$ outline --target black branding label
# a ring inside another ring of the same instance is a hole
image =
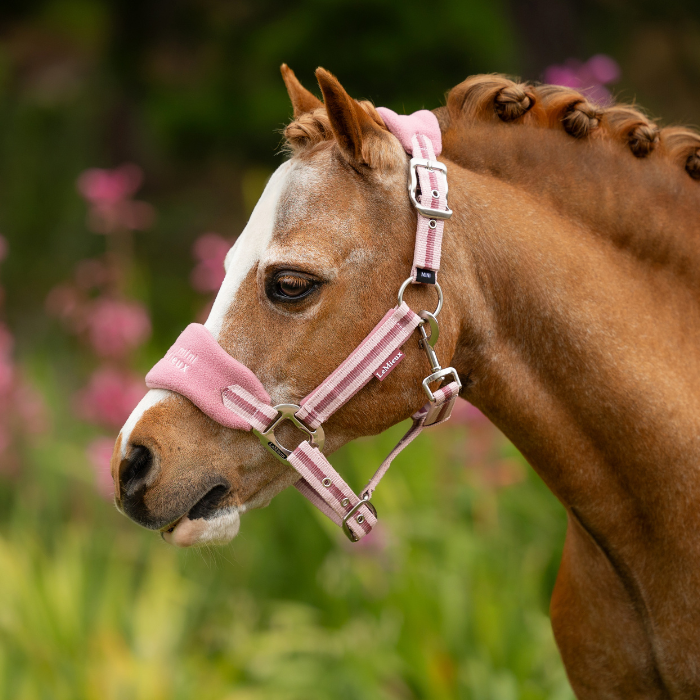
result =
[[[286,461],[287,459],[287,455],[279,449],[279,447],[272,442],[268,440],[268,447],[280,457]]]
[[[417,268],[417,282],[428,284],[436,285],[436,272],[428,269]]]

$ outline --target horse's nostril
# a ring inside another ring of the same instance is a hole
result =
[[[138,445],[132,449],[129,458],[123,461],[120,470],[120,480],[122,491],[132,490],[134,486],[141,485],[150,471],[153,465],[153,456],[149,449],[144,446]]]

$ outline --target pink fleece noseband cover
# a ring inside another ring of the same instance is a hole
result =
[[[190,324],[146,377],[147,387],[171,390],[186,397],[214,421],[229,428],[265,433],[279,416],[261,382],[252,371],[225,352],[206,328],[199,324]],[[338,525],[342,525],[354,542],[364,537],[376,523],[376,513],[369,499],[396,455],[426,427],[444,422],[449,418],[460,387],[456,372],[450,368],[455,380],[437,390],[430,402],[414,415],[412,427],[378,469],[358,498],[315,444],[303,442],[286,458],[301,476],[295,487]],[[441,134],[436,117],[425,109],[407,117],[380,107],[379,112],[387,126],[413,158],[411,162],[420,186],[420,207],[411,280],[414,284],[435,284],[439,267],[443,224],[438,214],[447,210],[445,167],[434,160],[441,151]],[[399,350],[423,320],[404,303],[389,311],[344,362],[303,400],[294,417],[310,428],[317,428],[375,376],[381,381],[403,355]]]
[[[238,385],[265,404],[270,404],[270,397],[252,371],[225,352],[203,325],[193,323],[186,328],[166,354],[146,375],[146,385],[151,388],[172,390],[186,397],[207,415],[218,423],[233,429],[250,430],[252,425],[226,407],[221,395],[230,385]]]

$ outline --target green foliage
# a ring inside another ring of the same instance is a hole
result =
[[[0,490],[0,698],[68,700],[170,700],[195,698],[218,700],[386,699],[561,700],[572,698],[553,640],[546,611],[563,535],[564,512],[532,472],[521,482],[497,490],[487,485],[489,469],[472,470],[464,462],[466,427],[443,429],[422,437],[399,459],[375,497],[382,528],[367,544],[350,545],[336,528],[291,489],[277,497],[268,509],[244,515],[240,537],[223,549],[178,551],[165,545],[155,533],[140,530],[95,495],[79,448],[81,427],[60,429],[26,451],[26,469],[17,481],[3,480]],[[402,430],[399,425],[387,434],[346,446],[334,460],[357,486]],[[508,458],[516,476],[527,473],[512,448],[494,431],[494,458]]]

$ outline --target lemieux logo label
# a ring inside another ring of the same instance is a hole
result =
[[[401,350],[397,350],[393,355],[384,362],[382,364],[379,369],[374,372],[374,376],[381,382],[404,358],[405,356]]]
[[[172,349],[168,354],[168,359],[175,368],[184,373],[197,361],[198,356],[194,353],[182,346],[178,346],[174,351]]]

